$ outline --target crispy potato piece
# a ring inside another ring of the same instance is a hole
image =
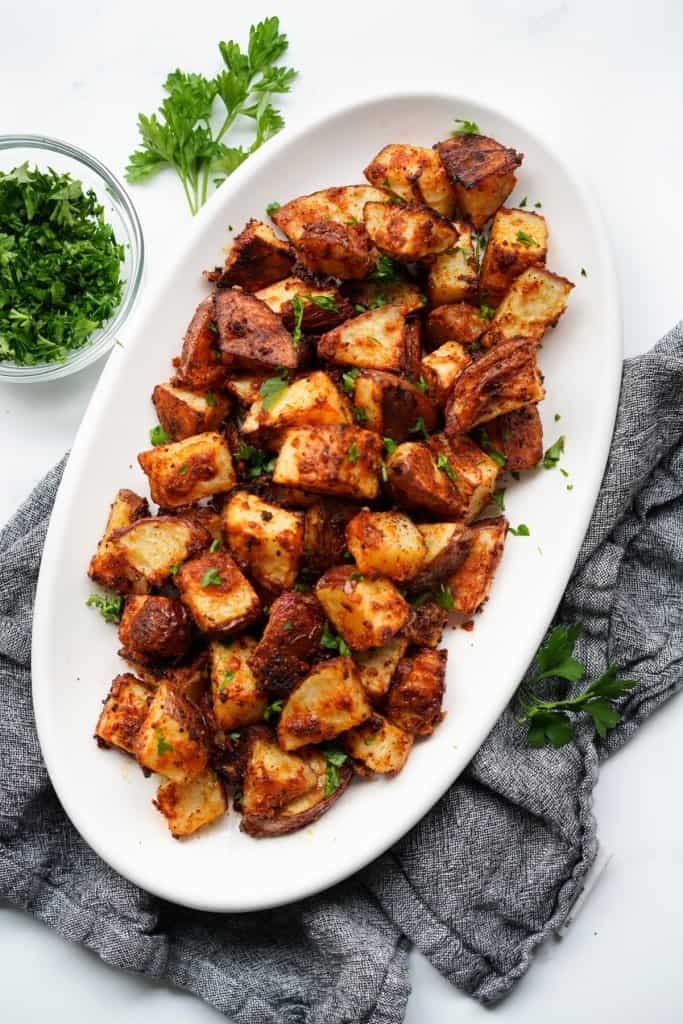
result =
[[[241,631],[260,614],[261,606],[258,596],[235,562],[225,550],[221,549],[214,552],[207,552],[184,563],[176,575],[176,584],[182,600],[186,605],[200,630],[208,634],[227,636]]]
[[[414,742],[413,736],[377,713],[373,713],[372,717],[343,735],[342,744],[346,752],[367,771],[376,774],[396,774],[403,768]]]
[[[173,838],[179,838],[192,834],[227,813],[228,805],[222,783],[213,770],[208,769],[188,781],[179,782],[168,779],[160,784],[153,804],[165,817]]]
[[[136,571],[122,554],[120,549],[111,539],[114,533],[131,525],[139,519],[148,517],[149,511],[147,500],[127,489],[120,489],[112,503],[104,533],[90,562],[88,576],[101,586],[120,593],[145,593],[149,588],[149,584],[143,575]]]
[[[224,438],[216,432],[206,432],[181,441],[160,446],[141,452],[138,456],[138,462],[148,478],[153,502],[170,509],[197,502],[204,498],[231,490],[236,482],[230,450]]]
[[[300,515],[263,501],[255,495],[244,491],[233,493],[223,512],[223,524],[229,546],[238,564],[249,576],[269,590],[276,591],[291,588],[297,577],[300,558],[303,550],[304,531],[303,520]]]
[[[478,272],[470,226],[462,222],[456,222],[453,226],[457,231],[458,237],[455,245],[436,255],[430,263],[427,281],[427,294],[430,305],[437,307],[443,305],[474,299],[478,290]]]
[[[399,445],[395,452],[386,460],[387,487],[392,498],[399,504],[409,510],[416,510],[438,517],[458,519],[462,512],[462,502],[455,484],[443,470],[437,468],[436,460],[431,451],[423,443],[407,442]]]
[[[400,511],[374,512],[364,508],[347,524],[346,533],[348,547],[355,560],[360,573],[373,578],[381,576],[400,582],[404,582],[414,576],[420,569],[426,556],[426,547],[420,531],[406,514]]]
[[[425,204],[449,219],[453,216],[456,204],[454,193],[437,153],[427,148],[404,144],[391,144],[384,147],[364,170],[364,175],[372,185],[389,189],[405,201]]]
[[[345,226],[329,221],[321,221],[308,225],[297,244],[297,249],[304,266],[310,271],[316,274],[332,276],[344,280],[362,279],[371,271],[373,264],[373,255],[371,243],[363,224],[349,224]]]
[[[273,817],[245,814],[240,824],[240,830],[256,838],[274,837],[287,834],[313,824],[338,800],[345,790],[352,776],[349,765],[345,764],[336,768],[340,784],[327,796],[327,761],[320,752],[312,748],[300,754],[316,776],[316,783],[315,787],[279,808]]]
[[[273,602],[265,630],[250,660],[251,669],[270,694],[279,697],[289,693],[298,680],[308,673],[312,662],[321,654],[320,643],[324,625],[324,617],[319,604],[313,596],[291,591],[281,595]]]
[[[209,753],[205,725],[197,708],[185,697],[176,691],[166,682],[162,682],[154,693],[148,712],[138,733],[135,744],[135,756],[142,767],[163,775],[177,782],[183,782],[199,775],[207,766]]]
[[[487,320],[481,316],[479,308],[463,302],[450,305],[440,306],[430,311],[426,319],[425,330],[425,340],[428,347],[434,348],[450,341],[456,341],[467,347],[476,342],[482,335],[487,328]]]
[[[271,444],[277,447],[277,442],[281,440],[283,431],[291,427],[314,426],[325,424],[349,424],[353,422],[349,402],[337,389],[328,374],[322,371],[316,371],[299,378],[281,392],[264,407],[263,401],[260,397],[252,404],[241,428],[241,435],[251,443]]]
[[[487,432],[493,446],[503,454],[506,460],[505,467],[510,473],[534,468],[543,459],[543,431],[537,405],[529,405],[506,414],[487,423]]]
[[[316,787],[317,779],[315,771],[302,757],[287,752],[278,745],[271,730],[262,725],[249,729],[249,752],[243,784],[243,811],[246,818],[253,815],[271,817],[279,808]]]
[[[134,753],[137,735],[147,715],[153,692],[140,680],[130,673],[117,675],[113,680],[95,729],[95,737],[99,746],[106,748],[113,746],[129,753]]]
[[[397,261],[415,262],[433,254],[441,253],[456,244],[457,232],[451,222],[429,207],[416,203],[395,204],[369,202],[364,209],[364,223],[369,236],[379,250]]]
[[[445,402],[453,386],[456,379],[465,367],[471,363],[471,357],[463,345],[456,341],[448,341],[436,349],[422,359],[423,375],[429,386],[428,395],[439,407]]]
[[[548,234],[545,218],[534,212],[503,207],[497,211],[493,220],[481,268],[480,289],[488,304],[497,306],[515,279],[529,267],[543,266],[546,262]]]
[[[306,568],[312,572],[319,574],[332,566],[341,562],[346,547],[345,526],[358,512],[357,506],[327,498],[322,498],[306,509],[304,523],[304,560]]]
[[[408,316],[412,313],[422,310],[426,304],[427,298],[416,283],[406,276],[395,280],[387,281],[367,279],[359,282],[353,282],[347,286],[348,292],[356,308],[355,312],[359,313],[386,305],[397,305],[404,316]],[[358,309],[361,305],[366,309]]]
[[[354,661],[349,657],[339,657],[319,664],[291,692],[283,709],[277,728],[278,741],[284,750],[291,751],[312,743],[316,744],[331,739],[360,723],[371,715],[372,709],[368,703]]]
[[[204,529],[209,533],[211,540],[222,540],[221,514],[214,508],[209,505],[190,505],[167,510],[159,508],[158,516],[166,515],[181,519]]]
[[[257,297],[233,288],[218,289],[214,294],[214,317],[218,330],[218,345],[222,353],[227,354],[236,366],[257,370],[280,367],[293,369],[298,366],[302,353],[295,344],[291,335],[284,327],[279,316]]]
[[[488,328],[482,338],[482,346],[489,348],[518,337],[539,341],[549,327],[555,326],[566,308],[569,295],[574,286],[568,279],[537,267],[524,271],[513,283],[500,304]]]
[[[524,156],[490,138],[477,134],[460,133],[434,146],[455,192],[457,206],[465,217],[471,222],[476,230],[480,230],[513,190],[516,183],[515,170],[522,162]]]
[[[162,682],[167,682],[173,689],[187,697],[194,703],[199,705],[208,685],[209,679],[208,651],[203,647],[193,655],[188,662],[179,665],[155,664],[135,660],[128,650],[121,649],[118,653],[150,688],[155,688]]]
[[[270,226],[252,218],[247,223],[244,228],[234,239],[231,246],[227,249],[224,267],[206,276],[220,287],[239,286],[247,292],[255,292],[289,275],[294,261],[294,255],[290,245],[278,238]]]
[[[488,597],[495,573],[502,556],[508,525],[507,519],[502,516],[483,519],[472,525],[472,540],[467,556],[455,573],[448,579],[447,584],[450,588],[454,599],[454,610],[464,615],[472,615],[481,610]]]
[[[382,647],[359,653],[355,656],[359,670],[361,683],[370,701],[375,705],[381,704],[389,689],[396,669],[408,646],[408,639],[404,636],[398,635],[393,637]]]
[[[423,524],[418,526],[425,548],[425,555],[421,566],[408,583],[409,589],[416,592],[431,589],[439,582],[453,573],[465,558],[469,549],[472,537],[471,530],[463,523],[450,522]]]
[[[300,326],[303,333],[315,333],[329,329],[353,315],[353,306],[335,287],[317,287],[296,276],[290,276],[257,292],[256,297],[260,299],[274,312],[281,317],[286,328],[291,331],[295,324],[295,312],[291,301],[297,296],[301,298],[303,308]]]
[[[294,244],[300,241],[309,225],[327,221],[343,226],[354,226],[352,222],[363,222],[363,209],[366,203],[388,201],[389,197],[387,192],[365,185],[330,188],[296,198],[283,205],[273,213],[272,219]]]
[[[379,471],[382,449],[382,440],[373,432],[346,425],[326,425],[315,427],[299,427],[287,431],[277,459],[273,475],[274,482],[316,493],[358,500],[374,500],[379,490]]]
[[[430,735],[443,716],[441,708],[445,684],[445,675],[447,652],[426,647],[419,650],[414,656],[403,659],[399,665],[388,695],[386,707],[387,716],[395,725],[409,733],[420,735]]]
[[[415,432],[415,425],[421,418],[427,431],[433,430],[437,423],[437,411],[432,400],[412,382],[386,372],[365,370],[354,381],[354,397],[355,417],[367,428],[399,442]]]
[[[415,342],[410,327],[398,306],[386,305],[359,315],[321,336],[318,343],[318,357],[340,365],[347,365],[370,369],[412,373],[416,364]],[[419,364],[419,337],[417,360]]]
[[[436,648],[441,641],[444,630],[448,623],[448,612],[433,599],[430,599],[411,607],[410,617],[401,635],[408,643],[415,646]]]
[[[394,585],[388,579],[358,579],[358,573],[351,565],[335,566],[322,575],[315,586],[315,593],[329,619],[349,647],[356,651],[362,651],[382,646],[404,626],[409,616],[409,606]]]
[[[272,370],[259,372],[251,372],[245,371],[237,373],[231,372],[225,381],[225,388],[236,398],[240,405],[248,407],[259,398],[260,389],[264,381],[272,376]]]
[[[173,383],[179,387],[198,392],[209,390],[219,390],[226,375],[228,361],[222,354],[219,348],[217,327],[214,320],[213,297],[208,295],[198,306],[185,334],[180,358],[177,364],[177,370]]]
[[[179,441],[204,432],[216,430],[229,413],[231,405],[229,397],[222,393],[209,391],[199,393],[176,387],[171,382],[155,386],[152,398],[160,424],[173,441]]]
[[[540,373],[536,363],[537,344],[532,340],[522,338],[497,344],[494,349],[464,369],[458,378],[445,410],[447,435],[452,438],[501,415],[542,400],[545,394]]]
[[[211,640],[209,651],[213,715],[217,728],[229,732],[261,721],[267,704],[265,691],[253,673],[249,661],[256,647],[256,640],[251,637],[245,635],[226,641]]]
[[[189,614],[180,601],[169,597],[146,595],[132,595],[126,599],[119,627],[119,638],[125,651],[138,662],[154,662],[158,660],[178,660],[188,653],[192,639],[192,626]]]
[[[486,454],[468,437],[463,435],[449,438],[442,434],[432,435],[427,443],[436,461],[437,469],[455,477],[453,483],[461,502],[459,518],[469,522],[484,508],[491,498],[496,485],[500,467],[497,462]],[[450,467],[450,472],[445,466],[446,461]]]
[[[142,577],[152,586],[159,586],[167,580],[177,565],[206,547],[210,542],[210,535],[202,527],[173,516],[158,516],[138,520],[130,526],[115,532],[111,540],[112,544],[119,553],[122,562],[129,566],[130,571]]]

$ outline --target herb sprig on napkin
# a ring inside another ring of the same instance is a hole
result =
[[[163,86],[167,94],[156,115],[139,114],[138,127],[142,142],[142,147],[130,155],[126,173],[127,180],[134,183],[142,182],[165,166],[174,168],[180,179],[193,216],[207,199],[210,179],[217,188],[249,155],[284,127],[283,115],[270,102],[272,95],[288,93],[298,72],[276,63],[288,48],[287,36],[279,31],[279,18],[270,17],[250,28],[248,48],[244,53],[235,41],[218,43],[225,66],[213,79],[177,69],[169,74]],[[222,141],[239,117],[250,122],[255,137],[249,147],[227,145]]]

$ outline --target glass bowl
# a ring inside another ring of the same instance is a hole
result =
[[[118,243],[124,246],[125,258],[121,265],[121,273],[124,283],[121,301],[111,319],[92,333],[85,345],[70,352],[65,361],[19,366],[9,361],[0,360],[0,381],[19,383],[31,383],[54,380],[74,373],[90,365],[110,350],[117,338],[117,334],[132,311],[140,287],[144,258],[144,244],[141,226],[135,209],[127,193],[119,181],[99,160],[75,146],[54,138],[37,135],[0,135],[0,170],[7,171],[26,161],[43,169],[51,167],[59,173],[69,172],[73,178],[82,182],[85,190],[92,188],[104,210],[105,219],[111,224]]]

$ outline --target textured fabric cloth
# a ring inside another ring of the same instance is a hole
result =
[[[646,717],[682,685],[683,646],[683,325],[678,326],[651,352],[626,362],[612,451],[592,520],[556,620],[585,624],[578,651],[592,678],[613,661],[641,684],[623,701],[623,722],[598,744],[587,724],[577,729],[577,742],[558,750],[528,750],[511,704],[466,771],[432,811],[395,848],[355,878],[316,897],[275,911],[236,916],[185,911],[141,892],[106,866],[84,843],[67,820],[51,788],[39,752],[30,699],[30,640],[32,601],[44,537],[62,466],[52,470],[0,536],[0,895],[36,915],[70,940],[84,943],[111,964],[186,987],[241,1024],[340,1024],[346,1022],[393,1024],[402,1020],[409,991],[406,956],[413,941],[447,978],[484,1002],[498,1000],[526,970],[535,947],[565,919],[597,850],[596,826],[590,806],[601,760],[623,743]]]

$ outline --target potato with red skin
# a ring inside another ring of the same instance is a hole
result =
[[[299,365],[303,352],[294,342],[291,334],[283,325],[279,316],[257,297],[233,288],[218,289],[214,294],[214,317],[218,330],[218,346],[221,352],[229,358],[234,365],[244,369],[253,370],[275,369],[279,367],[294,369]]]
[[[444,475],[448,476],[458,495],[461,504],[458,518],[468,523],[484,508],[491,499],[500,473],[500,468],[497,462],[487,454],[465,434],[449,438],[444,434],[434,434],[427,440],[427,445],[436,461],[437,470]]]
[[[420,357],[418,328],[407,321],[398,305],[385,305],[358,315],[320,336],[317,349],[320,358],[338,365],[358,367],[362,369],[381,370],[415,376]]]
[[[438,647],[448,622],[448,612],[432,598],[420,603],[412,604],[409,619],[400,634],[409,644],[424,647]]]
[[[213,770],[208,769],[189,780],[182,782],[167,779],[161,782],[153,803],[166,819],[170,831],[174,838],[181,838],[192,834],[226,814],[229,809],[222,782]]]
[[[340,225],[330,221],[320,221],[308,224],[297,244],[297,250],[305,267],[314,273],[333,277],[343,280],[351,280],[364,279],[370,272],[374,262],[371,242],[363,225]]]
[[[420,568],[410,579],[407,584],[409,590],[416,592],[432,589],[445,577],[451,575],[463,561],[468,552],[472,536],[471,529],[461,522],[419,524],[417,528],[422,536],[425,552]]]
[[[223,526],[229,547],[239,566],[258,584],[272,592],[278,592],[292,587],[297,577],[304,538],[303,518],[300,513],[288,511],[277,505],[263,501],[254,494],[242,490],[233,492],[223,511]]]
[[[549,327],[555,327],[566,309],[569,295],[575,285],[570,281],[539,266],[529,268],[516,278],[506,293],[481,339],[483,347],[489,349],[520,337],[540,342]]]
[[[464,218],[470,221],[476,230],[480,230],[513,190],[516,183],[515,171],[522,161],[524,156],[488,137],[472,133],[458,133],[449,139],[436,144],[435,148],[455,193],[456,203]]]
[[[154,689],[164,682],[199,706],[209,683],[209,661],[207,648],[202,648],[194,653],[187,661],[176,665],[165,663],[151,663],[134,659],[128,650],[120,649],[118,653],[148,687]]]
[[[179,388],[170,382],[157,385],[152,394],[152,401],[155,407],[160,424],[170,439],[176,441],[209,431],[215,431],[227,416],[231,407],[231,398],[220,392],[207,391],[201,393]]]
[[[497,306],[517,277],[530,267],[544,266],[547,254],[548,233],[545,217],[532,211],[502,207],[496,214],[492,223],[481,269],[480,289],[489,306]]]
[[[109,540],[122,565],[128,566],[129,572],[144,579],[148,586],[161,586],[170,577],[177,566],[209,545],[211,540],[210,535],[203,527],[175,516],[159,516],[139,519],[130,526],[114,532]]]
[[[304,538],[303,563],[309,571],[318,574],[341,562],[346,548],[345,528],[347,524],[358,512],[358,506],[330,498],[320,498],[306,510],[304,520]]]
[[[362,509],[346,526],[347,545],[361,574],[374,578],[382,576],[400,582],[411,579],[420,569],[426,556],[426,547],[420,531],[406,514],[398,510],[383,512],[374,512],[369,509]]]
[[[314,493],[362,501],[375,499],[379,491],[379,472],[383,446],[378,434],[351,425],[323,425],[323,426],[293,428],[287,431],[278,455],[273,474],[273,481],[277,484],[298,488]]]
[[[214,541],[222,541],[221,515],[213,505],[189,505],[171,509],[159,508],[158,516],[169,516],[183,520],[205,530],[209,535],[207,545]]]
[[[250,636],[245,635],[226,641],[212,640],[209,647],[211,674],[211,691],[213,718],[217,729],[227,733],[261,721],[267,704],[265,689],[253,674],[249,662],[256,646],[256,640]]]
[[[481,315],[479,308],[463,301],[449,305],[439,306],[431,310],[427,315],[425,326],[425,341],[426,347],[433,349],[441,346],[448,342],[456,341],[466,348],[476,343],[489,326],[489,322]]]
[[[260,389],[265,381],[272,376],[272,370],[268,369],[260,371],[230,371],[225,381],[225,388],[238,402],[241,406],[248,407],[259,398]]]
[[[230,450],[224,438],[219,433],[209,432],[191,437],[181,441],[156,447],[139,453],[138,462],[148,478],[153,502],[171,509],[198,502],[202,499],[231,490],[236,481]]]
[[[297,276],[290,276],[256,292],[256,297],[262,301],[274,312],[280,316],[285,327],[292,332],[296,322],[294,300],[299,298],[302,308],[300,327],[304,334],[321,332],[335,326],[353,315],[353,306],[336,287],[319,287]]]
[[[345,292],[349,295],[356,313],[360,313],[386,305],[396,305],[404,316],[408,316],[423,309],[426,303],[426,297],[417,284],[405,273],[390,281],[369,279],[356,282],[351,282],[345,285]],[[358,306],[365,307],[364,309],[357,308]]]
[[[375,713],[369,719],[344,734],[341,741],[346,753],[353,758],[357,769],[361,765],[364,773],[396,775],[404,766],[414,742],[413,736],[379,714]]]
[[[241,436],[251,444],[277,449],[281,443],[285,430],[293,427],[344,424],[350,425],[353,421],[349,401],[335,386],[330,376],[321,370],[300,377],[265,402],[260,396],[252,404],[241,428]]]
[[[387,578],[369,579],[361,576],[352,565],[334,566],[321,576],[315,587],[315,593],[330,621],[348,646],[355,651],[364,651],[374,647],[381,647],[404,626],[408,619],[410,608],[397,589]]]
[[[503,415],[487,423],[486,428],[491,443],[505,458],[505,469],[510,472],[518,472],[536,467],[543,458],[543,430],[537,405],[529,405]]]
[[[113,534],[130,526],[137,521],[149,516],[149,507],[146,499],[139,496],[129,489],[120,489],[112,504],[104,533],[90,562],[88,575],[94,582],[118,593],[147,593],[149,584],[143,575],[134,569],[112,538]]]
[[[496,571],[502,557],[504,545],[509,524],[504,515],[480,520],[471,526],[472,540],[467,556],[452,576],[447,579],[446,584],[450,589],[454,603],[454,611],[464,615],[473,615],[481,610],[489,595]]]
[[[462,222],[458,222],[453,225],[458,235],[456,245],[424,262],[429,267],[426,287],[430,306],[435,307],[466,301],[475,301],[479,288],[479,275],[470,226]]]
[[[443,716],[441,709],[445,685],[445,675],[447,651],[430,648],[422,648],[414,655],[404,659],[399,665],[388,695],[386,706],[386,713],[391,722],[408,733],[425,736],[430,735]]]
[[[126,599],[119,627],[119,638],[126,653],[137,661],[154,663],[159,660],[179,660],[188,653],[192,640],[192,623],[187,610],[180,601],[173,598],[153,595],[132,595]]]
[[[294,685],[308,672],[313,661],[321,655],[320,641],[323,633],[324,617],[319,604],[312,595],[301,594],[295,591],[288,591],[278,597],[272,604],[266,628],[250,660],[250,668],[271,695],[278,697],[289,693]]]
[[[389,195],[386,191],[366,185],[358,185],[328,188],[292,199],[273,212],[272,218],[275,223],[293,243],[298,244],[311,224],[325,222],[351,228],[363,220],[363,209],[366,203],[372,201],[389,201]]]
[[[364,224],[370,239],[380,251],[395,260],[412,263],[434,254],[441,253],[455,244],[457,239],[457,231],[451,222],[431,208],[417,203],[400,203],[370,202],[364,206]]]
[[[100,747],[106,748],[113,746],[133,755],[138,733],[147,715],[152,698],[153,692],[144,682],[129,673],[117,675],[113,680],[95,729],[95,737]]]
[[[283,708],[277,728],[278,741],[282,749],[290,751],[332,739],[368,718],[373,713],[361,684],[356,665],[350,657],[340,657],[320,663],[292,690]]]
[[[204,275],[220,288],[225,287],[238,286],[248,293],[256,292],[288,275],[294,262],[294,254],[290,245],[279,238],[269,226],[252,217],[247,223],[244,228],[234,239],[231,246],[227,249],[224,267]]]
[[[200,774],[207,767],[209,755],[208,740],[205,724],[197,707],[167,683],[163,681],[156,690],[135,742],[135,756],[142,767],[165,776],[177,782],[183,782]]]
[[[445,433],[451,438],[469,431],[478,425],[515,410],[542,400],[545,394],[540,373],[536,362],[537,344],[532,340],[519,338],[497,345],[481,358],[466,367],[458,377],[445,411],[446,421]]]
[[[455,196],[437,153],[433,149],[405,144],[389,144],[380,150],[363,172],[368,181],[377,187],[388,188],[404,201],[424,204],[450,219],[455,211]]]
[[[213,636],[231,636],[243,630],[261,614],[261,603],[256,593],[231,556],[223,548],[213,552],[208,551],[184,563],[179,570],[175,578],[180,597],[189,610],[195,622],[201,631]]]
[[[208,296],[198,306],[185,334],[181,355],[177,363],[174,385],[198,392],[209,390],[220,390],[226,375],[230,360],[223,356],[219,348],[217,327],[214,320],[213,301],[212,296]]]
[[[385,372],[364,370],[354,380],[354,412],[364,427],[399,442],[407,438],[418,421],[422,420],[427,431],[435,429],[438,416],[436,407],[427,395],[413,382]]]
[[[243,809],[245,816],[273,817],[280,807],[313,789],[316,785],[316,775],[304,759],[295,754],[286,752],[279,746],[272,731],[264,726],[254,726],[249,729],[247,738],[248,746],[247,762],[243,782]]]
[[[472,362],[472,357],[461,343],[456,341],[449,341],[438,347],[422,359],[422,373],[428,385],[427,393],[431,401],[436,405],[442,407],[448,398],[458,376]]]
[[[398,634],[381,647],[355,654],[355,659],[359,669],[361,682],[371,703],[377,706],[381,706],[388,691],[395,672],[408,647],[408,639],[402,634]]]

